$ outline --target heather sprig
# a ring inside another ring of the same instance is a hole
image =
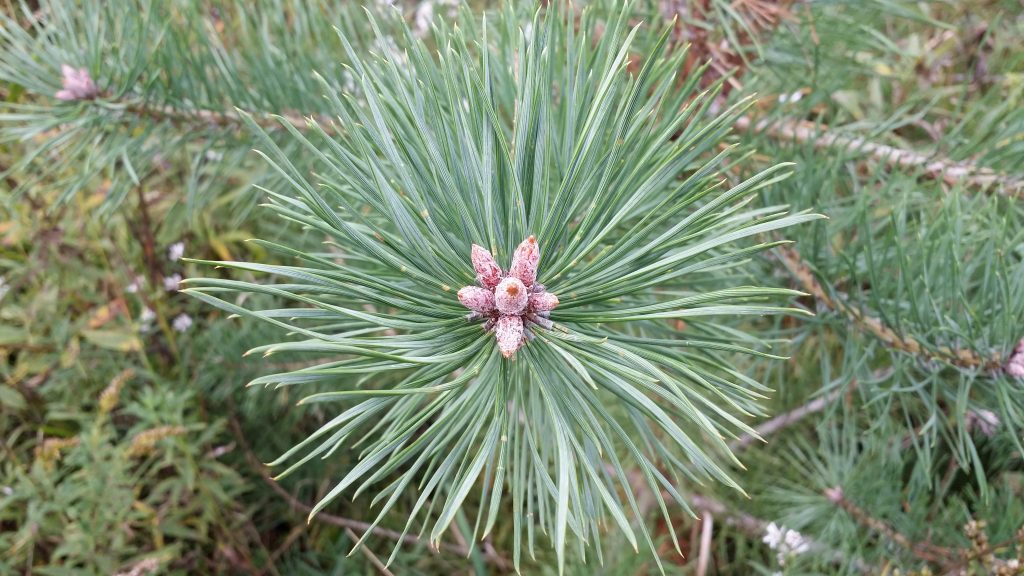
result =
[[[625,470],[637,470],[672,529],[673,503],[690,511],[677,479],[712,479],[741,490],[726,469],[729,437],[754,433],[738,416],[757,413],[765,390],[735,363],[742,354],[769,357],[766,343],[743,331],[743,318],[801,311],[778,304],[798,291],[737,285],[735,270],[755,254],[779,245],[773,232],[820,217],[809,213],[789,214],[786,206],[752,207],[757,191],[787,176],[786,165],[773,166],[729,187],[717,171],[733,161],[723,139],[749,100],[715,114],[710,107],[719,86],[702,91],[698,74],[679,78],[686,52],[665,49],[666,36],[639,53],[625,10],[600,20],[593,12],[551,7],[526,20],[511,9],[481,24],[464,17],[457,28],[435,30],[436,53],[406,30],[407,52],[358,54],[342,35],[357,94],[339,93],[330,78],[321,82],[334,122],[310,120],[306,129],[282,121],[300,151],[284,147],[249,117],[257,148],[290,186],[267,191],[268,207],[296,227],[325,238],[322,252],[303,252],[284,243],[254,240],[267,250],[297,261],[291,266],[234,261],[205,263],[268,276],[263,283],[221,278],[190,278],[186,292],[227,312],[277,325],[292,337],[254,349],[252,353],[308,353],[336,360],[255,379],[252,384],[309,389],[300,404],[329,403],[337,415],[274,462],[286,477],[313,458],[328,458],[338,450],[356,450],[361,458],[314,508],[313,515],[341,495],[371,494],[379,524],[400,499],[414,498],[404,530],[424,532],[436,543],[469,499],[476,505],[474,540],[511,518],[514,561],[518,567],[524,546],[533,554],[538,528],[552,540],[562,567],[571,537],[601,558],[602,527],[609,518],[633,546],[655,547]],[[271,309],[249,308],[246,294],[263,294],[294,305]]]

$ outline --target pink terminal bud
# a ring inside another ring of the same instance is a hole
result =
[[[508,277],[501,281],[495,290],[494,297],[494,302],[496,307],[501,314],[512,315],[519,315],[525,310],[529,301],[529,294],[523,283],[519,279],[512,277]]]
[[[559,305],[559,300],[556,295],[548,292],[540,292],[529,295],[529,306],[533,311],[542,312],[550,311]]]
[[[518,246],[514,252],[511,265],[509,271],[509,276],[517,278],[528,288],[532,286],[536,280],[540,255],[539,249],[536,238],[531,235]]]
[[[1018,378],[1024,377],[1024,363],[1012,361],[1006,366],[1006,372],[1011,376]]]
[[[1022,339],[1014,349],[1005,367],[1006,373],[1013,377],[1020,378],[1024,377],[1024,339]]]
[[[506,359],[512,357],[523,344],[524,340],[524,326],[521,316],[503,316],[498,319],[495,327],[496,337],[499,349]]]
[[[492,254],[484,248],[474,243],[471,250],[471,260],[479,283],[486,288],[495,288],[501,280],[502,276],[502,270],[497,264]]]
[[[92,99],[98,94],[98,90],[95,84],[91,78],[86,68],[76,69],[66,64],[62,65],[62,89],[55,94],[55,97],[61,100],[70,101]]]
[[[460,302],[472,311],[466,318],[470,321],[483,321],[482,327],[486,332],[494,331],[499,350],[506,359],[512,359],[520,348],[536,337],[535,330],[540,329],[553,330],[554,326],[549,317],[550,311],[559,305],[559,297],[547,292],[542,284],[536,282],[539,259],[539,248],[535,237],[531,236],[520,244],[513,255],[512,264],[508,274],[504,274],[489,251],[476,244],[472,244],[471,259],[479,285],[465,286],[456,293]]]
[[[831,502],[835,504],[841,503],[844,499],[844,492],[841,486],[837,486],[833,487],[825,488],[824,493],[825,497]]]
[[[467,286],[460,289],[457,294],[459,301],[467,308],[475,312],[484,313],[495,310],[495,294],[490,290],[475,286]]]

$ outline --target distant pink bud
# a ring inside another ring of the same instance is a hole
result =
[[[967,412],[965,420],[968,428],[976,428],[979,432],[985,436],[990,437],[994,435],[1000,426],[1001,421],[997,414],[989,410],[982,409],[974,410],[972,409]]]
[[[473,244],[471,251],[471,260],[477,275],[478,282],[484,287],[493,289],[501,281],[502,271],[489,251],[479,245]]]
[[[457,294],[459,301],[466,307],[475,312],[485,313],[495,310],[495,297],[493,292],[485,288],[474,286],[467,286],[460,289]]]
[[[522,346],[524,339],[524,328],[521,316],[502,316],[497,322],[495,328],[498,345],[500,351],[505,358],[510,358]]]
[[[55,94],[56,98],[66,101],[73,101],[93,98],[98,94],[98,90],[86,68],[76,69],[66,64],[62,65],[62,89]]]
[[[538,312],[543,312],[552,310],[559,305],[559,300],[556,295],[548,292],[538,292],[530,295],[529,301],[529,305],[532,310]]]
[[[825,488],[824,493],[825,497],[831,502],[837,504],[844,500],[844,492],[841,486],[834,486],[836,487]]]
[[[531,235],[518,246],[514,252],[509,272],[510,276],[517,278],[528,288],[532,286],[536,280],[540,255],[539,248],[535,237]]]
[[[1011,376],[1019,378],[1024,377],[1024,363],[1018,362],[1010,362],[1006,367],[1006,372]]]
[[[1011,376],[1019,378],[1024,377],[1024,338],[1015,347],[1005,367],[1005,371]]]
[[[516,315],[520,314],[525,310],[529,300],[529,294],[523,282],[516,278],[512,277],[507,277],[495,288],[494,301],[496,307],[500,313],[508,315]]]

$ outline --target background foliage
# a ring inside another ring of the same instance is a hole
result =
[[[194,259],[274,261],[251,237],[286,240],[293,247],[317,251],[322,238],[286,232],[268,211],[253,209],[263,197],[252,185],[275,189],[277,177],[257,155],[236,107],[249,113],[293,158],[302,159],[271,114],[293,121],[330,112],[311,70],[343,86],[347,59],[333,27],[340,27],[357,51],[391,51],[411,40],[394,31],[390,7],[372,4],[389,41],[373,39],[360,8],[347,3],[270,0],[244,4],[180,0],[166,3],[47,2],[9,5],[2,23],[0,156],[4,217],[0,223],[0,449],[0,573],[379,573],[398,534],[378,530],[362,550],[346,556],[372,516],[366,499],[339,501],[307,527],[308,510],[354,462],[344,449],[275,484],[264,465],[331,416],[314,404],[296,410],[294,392],[241,388],[259,375],[301,367],[292,356],[242,357],[244,351],[280,337],[255,323],[240,325],[173,290],[178,279],[206,272],[171,255],[176,242]],[[747,163],[723,167],[734,182],[779,161],[796,161],[794,176],[761,192],[760,203],[812,207],[831,218],[787,233],[797,244],[753,261],[744,283],[803,290],[799,305],[818,316],[759,321],[752,327],[771,338],[790,338],[788,361],[738,359],[740,368],[775,389],[766,406],[782,420],[749,419],[768,442],[744,436],[732,442],[746,469],[731,469],[751,498],[711,486],[679,485],[701,520],[674,509],[680,558],[646,484],[633,486],[667,573],[877,573],[889,569],[1012,573],[1024,522],[1021,449],[1024,389],[1002,370],[1021,336],[1024,273],[1020,198],[1024,168],[1024,17],[1017,1],[821,3],[697,0],[633,5],[639,27],[634,50],[638,61],[674,16],[670,46],[691,45],[679,73],[725,83],[719,107],[756,92],[760,100],[736,124],[732,139],[751,155]],[[513,530],[500,527],[480,546],[468,542],[474,514],[465,515],[436,552],[416,540],[401,546],[392,573],[486,573],[510,570]],[[569,565],[569,573],[656,573],[652,552],[634,554],[619,530],[608,526],[603,567]],[[60,64],[87,66],[116,105],[59,102]],[[801,532],[810,549],[783,558],[762,540],[770,521]],[[399,6],[415,32],[431,43],[425,2]],[[525,573],[556,572],[554,553],[543,545],[523,562]],[[454,19],[447,4],[429,4],[434,17]],[[467,17],[492,8],[473,4]],[[384,528],[402,530],[398,516]],[[524,26],[534,7],[522,6]]]

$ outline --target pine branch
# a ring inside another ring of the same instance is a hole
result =
[[[124,110],[138,117],[158,122],[169,122],[178,126],[209,126],[232,129],[240,132],[246,129],[244,121],[239,112],[219,111],[203,109],[184,110],[170,106],[150,106],[136,102],[126,102],[120,103],[114,100],[113,104],[122,104]],[[253,112],[253,119],[263,130],[280,130],[284,124],[301,131],[309,130],[309,119],[314,119],[318,124],[330,125],[331,119],[324,115],[304,115],[291,111],[286,111],[279,113]]]
[[[845,511],[860,524],[877,533],[890,541],[907,550],[920,559],[927,562],[939,564],[949,564],[956,554],[948,549],[936,546],[926,542],[915,542],[886,523],[871,516],[867,512],[848,500],[841,487],[836,487],[825,490],[824,494],[827,499],[838,507]]]
[[[917,169],[929,178],[951,185],[960,183],[966,186],[984,191],[996,190],[999,194],[1013,198],[1024,198],[1024,179],[1002,173],[968,162],[964,162],[872,142],[862,138],[827,133],[828,128],[805,121],[774,121],[767,119],[756,122],[747,115],[739,119],[735,126],[739,131],[762,134],[781,141],[794,141],[801,144],[810,143],[817,149],[837,149],[846,153],[869,155],[876,160],[894,167]]]
[[[975,351],[964,348],[952,348],[945,346],[932,346],[924,345],[914,338],[897,332],[888,326],[879,318],[869,315],[830,295],[818,281],[810,267],[802,258],[795,248],[783,247],[778,249],[777,255],[805,291],[814,296],[817,301],[832,311],[846,316],[850,323],[879,339],[891,348],[913,355],[930,362],[937,362],[964,369],[977,369],[994,374],[1001,371],[1003,366],[1003,359],[994,354],[987,358]]]
[[[701,510],[724,519],[724,524],[731,526],[752,537],[759,539],[765,534],[769,522],[746,513],[730,509],[727,505],[713,498],[693,493],[690,497],[695,509]],[[820,542],[804,536],[811,550],[826,553],[831,562],[841,565],[847,565],[851,563],[859,571],[866,574],[874,574],[878,571],[865,564],[859,559],[850,559],[841,551],[832,549]]]
[[[785,165],[771,167],[725,191],[718,188],[716,146],[746,105],[745,100],[718,115],[693,78],[680,87],[676,73],[686,53],[665,50],[666,32],[633,79],[623,74],[637,30],[628,30],[629,12],[615,11],[597,44],[571,30],[578,24],[566,12],[550,10],[536,16],[538,31],[529,45],[518,32],[498,43],[521,55],[523,75],[492,63],[462,38],[482,31],[452,29],[442,59],[415,42],[405,54],[368,59],[345,45],[366,99],[340,99],[330,86],[325,90],[346,134],[328,134],[318,125],[278,142],[249,116],[241,115],[283,182],[278,190],[268,189],[272,209],[291,221],[320,230],[346,251],[343,262],[281,246],[277,249],[304,260],[303,267],[227,261],[221,266],[290,278],[288,285],[193,277],[186,293],[223,310],[275,325],[307,339],[258,346],[253,352],[334,350],[346,358],[309,369],[260,377],[252,383],[319,382],[345,386],[309,395],[302,403],[359,399],[272,465],[293,462],[282,474],[290,474],[311,458],[350,442],[350,431],[365,430],[372,440],[362,458],[312,510],[314,515],[347,490],[359,494],[378,487],[379,521],[396,505],[401,490],[415,482],[423,486],[406,528],[420,515],[434,520],[430,541],[439,543],[471,491],[481,486],[484,501],[474,531],[486,535],[493,529],[505,489],[513,496],[513,563],[535,547],[521,538],[537,525],[550,535],[562,570],[569,537],[599,548],[605,521],[611,517],[634,548],[655,546],[636,503],[615,498],[627,462],[644,470],[654,498],[662,498],[654,461],[678,449],[671,465],[739,489],[738,484],[678,422],[691,421],[727,455],[726,428],[750,429],[728,411],[752,412],[760,395],[749,387],[728,384],[742,375],[712,357],[719,348],[763,356],[757,338],[736,344],[693,339],[680,347],[657,319],[693,318],[694,334],[721,333],[713,317],[805,312],[766,304],[798,293],[778,288],[737,287],[693,292],[693,276],[716,282],[719,271],[773,244],[742,245],[763,234],[822,218],[816,214],[750,210],[743,199],[788,176]],[[273,295],[305,309],[248,309],[225,294],[240,291]],[[371,386],[353,388],[337,378],[340,373],[378,375]],[[487,24],[489,34],[514,30],[515,14],[502,14],[502,25]],[[545,78],[566,76],[566,92],[555,99]],[[509,405],[532,414],[524,423],[508,419]],[[582,12],[579,30],[596,29],[595,16]],[[596,472],[605,457],[613,463],[615,475]],[[295,160],[316,162],[314,169],[298,168]],[[641,424],[640,437],[625,427]]]

